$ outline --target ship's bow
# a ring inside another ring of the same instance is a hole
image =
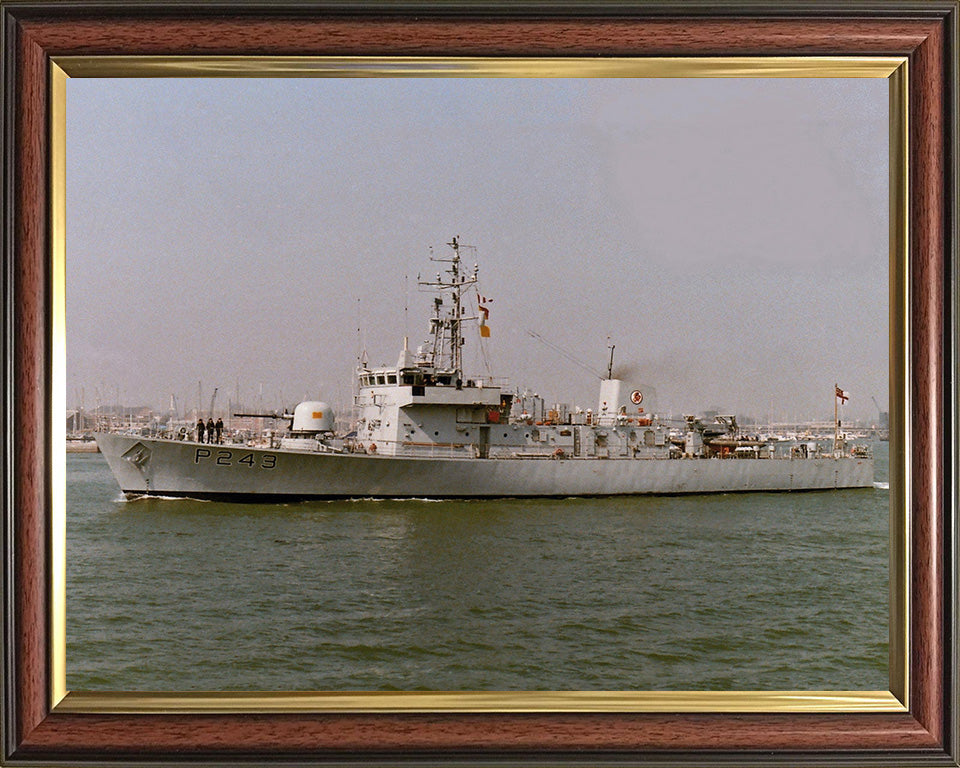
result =
[[[95,438],[100,451],[106,460],[122,491],[128,494],[149,493],[149,481],[145,470],[151,451],[147,441],[142,440],[136,436],[110,433],[96,433]]]

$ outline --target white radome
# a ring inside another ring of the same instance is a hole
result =
[[[295,406],[292,427],[292,432],[329,432],[334,430],[335,416],[333,409],[328,403],[321,401],[304,401]]]

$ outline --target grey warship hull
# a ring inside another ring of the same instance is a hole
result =
[[[175,496],[243,501],[275,501],[340,498],[468,498],[720,493],[754,491],[801,491],[872,487],[874,459],[867,457],[771,458],[767,459],[695,458],[665,459],[631,458],[496,458],[432,458],[315,452],[227,445],[214,445],[101,432],[96,441],[125,495]]]

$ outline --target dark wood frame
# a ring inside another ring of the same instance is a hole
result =
[[[60,762],[265,762],[384,763],[461,761],[491,763],[795,764],[958,765],[956,610],[956,206],[957,2],[894,0],[772,3],[594,4],[394,4],[193,2],[0,2],[2,29],[4,384],[4,633],[2,761],[20,765]],[[48,76],[51,56],[121,54],[255,54],[267,55],[616,56],[659,55],[880,55],[909,57],[911,412],[914,434],[911,460],[910,710],[906,713],[808,714],[384,714],[100,715],[51,712],[49,693],[49,418],[51,382],[48,192]]]

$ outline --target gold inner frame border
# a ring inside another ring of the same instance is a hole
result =
[[[906,57],[819,56],[801,57],[540,58],[161,56],[63,56],[51,58],[49,79],[51,144],[49,201],[52,356],[50,542],[50,702],[53,712],[131,714],[162,713],[389,713],[562,712],[791,713],[908,712],[909,705],[910,472],[910,397],[908,62]],[[889,691],[727,691],[361,692],[117,692],[67,691],[66,680],[66,449],[65,437],[66,397],[65,265],[66,257],[66,80],[80,78],[292,77],[492,77],[717,78],[746,77],[781,78],[886,78],[889,82],[890,468],[890,548]]]

